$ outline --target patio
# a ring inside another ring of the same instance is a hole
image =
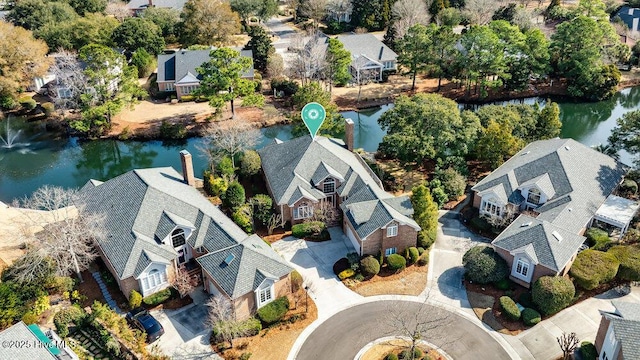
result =
[[[610,230],[610,236],[620,238],[627,230],[630,223],[640,207],[640,203],[611,194],[599,208],[594,216],[591,226],[595,226]]]

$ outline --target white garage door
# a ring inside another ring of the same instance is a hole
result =
[[[211,280],[209,280],[208,283],[209,294],[213,295],[215,296],[220,294],[220,292]]]
[[[347,235],[350,240],[356,251],[359,255],[362,255],[361,247],[355,236],[350,227],[346,226],[347,231]]]

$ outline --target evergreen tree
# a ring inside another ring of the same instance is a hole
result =
[[[266,69],[268,57],[276,51],[271,42],[271,38],[262,26],[252,26],[249,31],[249,34],[251,38],[247,45],[247,47],[251,49],[253,53],[254,67],[263,73]]]
[[[428,188],[425,183],[421,183],[421,184],[414,186],[412,190],[411,201],[414,212],[413,217],[420,227],[422,228],[418,235],[418,246],[426,248],[430,247],[436,239],[438,219],[438,208],[434,201]]]

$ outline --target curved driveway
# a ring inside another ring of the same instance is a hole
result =
[[[487,358],[498,360],[511,358],[497,341],[486,331],[467,319],[438,307],[416,302],[397,300],[384,300],[354,306],[338,313],[325,321],[307,337],[296,357],[296,360],[350,360],[354,358],[360,349],[373,340],[390,335],[403,335],[398,332],[394,332],[389,322],[389,311],[395,311],[407,317],[407,324],[417,311],[433,320],[432,327],[422,339],[441,348],[453,358],[457,360]],[[399,307],[402,311],[398,312]]]

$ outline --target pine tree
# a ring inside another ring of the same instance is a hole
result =
[[[418,246],[426,248],[430,247],[435,241],[437,232],[438,210],[437,206],[433,200],[429,189],[424,182],[413,187],[412,192],[411,201],[414,211],[413,215],[414,219],[422,229],[418,235]]]

